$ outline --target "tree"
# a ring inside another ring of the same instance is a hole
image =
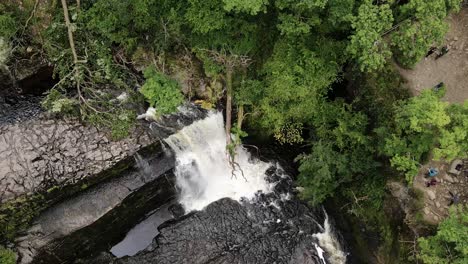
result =
[[[332,82],[336,81],[339,70],[338,62],[332,56],[328,57],[324,51],[336,47],[336,43],[330,41],[328,47],[322,46],[322,52],[316,52],[300,42],[289,42],[286,37],[276,43],[272,56],[266,63],[263,69],[265,84],[263,98],[260,105],[260,111],[262,115],[259,122],[261,126],[274,134],[277,139],[281,139],[283,143],[290,141],[285,135],[288,130],[284,127],[295,128],[300,127],[304,124],[309,123],[322,105],[322,101],[325,96]],[[301,139],[297,137],[293,137],[291,143],[300,141]]]
[[[436,159],[444,159],[448,161],[452,160],[456,158],[468,158],[468,100],[466,100],[464,104],[452,104],[448,107],[447,111],[451,121],[447,128],[442,130],[440,136],[439,143],[434,150],[434,155]]]
[[[418,61],[424,57],[431,46],[440,44],[449,27],[444,20],[447,15],[447,8],[445,0],[435,0],[431,1],[419,0],[413,0],[401,6],[400,11],[402,15],[407,18],[402,23],[397,32],[392,35],[392,44],[395,48],[396,52],[396,57],[399,63],[406,67],[413,67]]]
[[[389,4],[376,5],[375,6],[371,0],[365,0],[358,9],[358,14],[352,19],[352,28],[356,31],[351,37],[351,41],[347,49],[350,54],[357,62],[361,70],[366,72],[378,70],[381,70],[389,57],[391,57],[391,52],[386,41],[382,38],[383,33],[392,27],[393,17]]]
[[[0,263],[5,264],[15,264],[16,262],[16,256],[14,252],[9,249],[6,249],[1,246],[0,247]]]
[[[255,15],[260,12],[266,12],[266,8],[269,2],[268,0],[223,0],[224,5],[224,9],[229,12],[232,11],[239,12],[243,12],[248,14]]]
[[[381,150],[383,154],[389,156],[392,167],[404,173],[408,182],[411,183],[418,170],[422,158],[434,150],[435,158],[445,158],[449,160],[458,157],[466,157],[466,130],[467,126],[466,122],[468,115],[466,108],[466,102],[463,106],[454,104],[449,107],[449,104],[440,100],[442,95],[428,89],[423,91],[421,94],[395,106],[395,114],[393,127],[381,127],[375,131],[384,137],[384,144]]]
[[[195,33],[191,38],[193,49],[198,58],[203,62],[206,74],[212,77],[220,76],[225,82],[225,93],[226,101],[225,105],[226,115],[225,131],[226,135],[228,150],[233,158],[235,146],[231,145],[231,137],[233,98],[235,90],[234,84],[238,73],[244,74],[251,63],[251,56],[256,52],[259,43],[257,33],[259,27],[249,19],[262,10],[266,2],[262,1],[232,1],[212,0],[208,1],[194,0],[190,0],[190,5],[187,10],[186,17]],[[243,114],[240,120],[238,120],[241,125]],[[241,112],[244,108],[240,106]]]
[[[179,85],[176,81],[172,80],[160,73],[155,70],[154,66],[150,66],[145,70],[144,74],[146,81],[140,90],[150,104],[150,106],[156,108],[156,113],[159,115],[171,113],[176,111],[178,106],[182,104],[183,100],[183,96],[180,89]]]
[[[439,224],[437,234],[433,236],[425,237],[418,239],[418,243],[420,250],[418,257],[420,259],[426,264],[463,264],[468,262],[468,207],[465,205],[459,205],[457,206],[453,206],[449,209],[450,213],[449,217]]]
[[[97,33],[102,37],[120,45],[129,52],[133,52],[138,47],[142,47],[158,53],[162,53],[179,42],[183,35],[181,31],[182,23],[180,18],[183,14],[187,5],[186,1],[162,0],[138,0],[130,1],[108,0],[98,0],[86,13],[86,25],[88,29]]]
[[[307,199],[314,205],[321,203],[326,198],[333,195],[336,189],[346,183],[359,178],[359,175],[372,175],[377,165],[373,158],[373,149],[370,143],[370,138],[365,134],[367,123],[367,117],[361,113],[353,113],[350,106],[338,101],[333,103],[326,103],[321,109],[321,111],[314,122],[315,126],[312,144],[312,149],[311,154],[301,156],[299,159],[300,163],[298,180],[300,185],[304,187],[304,191],[300,195]]]

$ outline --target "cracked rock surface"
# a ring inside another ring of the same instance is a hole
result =
[[[104,132],[98,131],[95,127],[85,126],[76,121],[71,121],[48,119],[44,117],[17,123],[6,123],[0,124],[0,204],[22,195],[46,190],[54,186],[63,187],[76,184],[85,179],[111,168],[120,161],[135,154],[139,150],[173,133],[196,120],[204,117],[205,112],[192,105],[188,105],[180,108],[180,113],[162,117],[158,122],[153,122],[149,125],[149,129],[137,129],[127,138],[117,141],[111,141]]]
[[[55,186],[63,186],[76,183],[85,178],[110,168],[125,157],[133,155],[139,149],[150,144],[152,140],[149,135],[141,130],[134,133],[127,139],[116,141],[109,140],[105,134],[92,127],[84,126],[74,121],[37,119],[14,124],[8,124],[0,126],[0,203],[24,194],[28,194]]]

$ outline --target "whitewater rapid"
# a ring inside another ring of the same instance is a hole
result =
[[[234,200],[253,199],[258,192],[269,193],[273,191],[274,183],[266,182],[266,172],[273,164],[268,163],[252,158],[249,152],[239,146],[236,150],[235,160],[236,164],[234,174],[226,149],[226,139],[223,116],[220,112],[210,112],[205,119],[197,121],[190,125],[185,127],[179,132],[168,137],[165,141],[175,153],[176,161],[175,173],[176,179],[176,185],[179,190],[179,201],[182,205],[186,213],[196,210],[202,210],[209,204],[222,198],[228,197]],[[343,251],[328,219],[325,211],[325,220],[322,226],[316,222],[322,232],[311,234],[318,241],[312,245],[315,249],[320,260],[324,264],[345,264],[347,256]],[[280,195],[282,199],[289,199],[289,193]],[[280,206],[276,208],[281,211]]]
[[[322,231],[322,232],[314,234],[313,235],[318,241],[319,246],[316,244],[314,245],[318,253],[321,260],[325,264],[329,263],[332,264],[342,264],[346,263],[347,257],[347,253],[344,252],[338,239],[330,223],[328,215],[324,210],[325,218],[323,226],[319,225]],[[328,263],[323,256],[323,251],[328,253]]]
[[[236,164],[234,172],[228,158],[226,147],[226,136],[224,130],[224,123],[222,114],[218,112],[210,112],[206,118],[195,122],[191,125],[184,128],[176,134],[170,136],[165,141],[176,154],[176,166],[175,170],[176,184],[180,192],[179,201],[187,212],[195,210],[201,210],[209,204],[222,198],[227,197],[239,201],[244,198],[251,199],[259,192],[270,193],[273,186],[265,180],[265,173],[271,164],[251,158],[250,154],[243,148],[239,146],[236,151],[235,160]]]

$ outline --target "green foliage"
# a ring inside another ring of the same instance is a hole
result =
[[[466,100],[464,104],[452,104],[448,107],[447,111],[449,115],[451,121],[448,127],[442,130],[440,135],[439,144],[434,150],[434,157],[437,159],[444,159],[448,161],[452,160],[456,158],[468,158],[468,100]]]
[[[450,213],[449,217],[439,224],[437,234],[433,236],[421,238],[417,241],[420,248],[420,252],[418,256],[425,264],[463,264],[468,262],[468,207],[465,205],[459,205],[450,207]]]
[[[461,3],[462,5],[463,0],[446,0],[446,5],[448,10],[453,10],[455,12],[459,12],[461,8]]]
[[[127,50],[133,50],[139,46],[147,46],[157,51],[163,51],[168,49],[172,42],[177,42],[181,34],[181,30],[180,11],[184,3],[180,1],[166,0],[140,0],[130,1],[108,0],[99,0],[85,13],[86,26],[89,30],[94,31],[112,42],[120,44]]]
[[[105,129],[109,131],[112,138],[118,139],[126,136],[134,125],[136,113],[131,109],[138,100],[132,88],[138,84],[138,79],[125,64],[115,59],[110,40],[99,35],[87,26],[88,20],[94,11],[83,11],[78,14],[73,6],[70,6],[70,11],[73,22],[75,46],[80,62],[74,63],[68,40],[67,29],[64,23],[62,11],[56,14],[53,21],[44,33],[43,45],[48,57],[55,65],[54,70],[56,75],[60,80],[54,90],[53,88],[43,102],[43,106],[51,113],[79,117],[84,121]],[[133,101],[123,102],[115,98],[125,91]]]
[[[365,133],[367,123],[367,119],[362,113],[353,113],[348,105],[338,102],[324,106],[314,122],[316,126],[314,137],[318,139],[313,143],[311,154],[300,157],[301,164],[299,168],[299,184],[305,188],[301,195],[313,204],[317,204],[321,202],[326,198],[333,195],[336,188],[338,188],[341,184],[349,182],[361,175],[367,175],[372,174],[377,165],[372,158],[373,154],[373,150],[368,137]]]
[[[301,197],[308,200],[311,204],[316,205],[322,202],[329,196],[333,194],[335,190],[342,182],[350,180],[350,175],[347,166],[347,157],[334,150],[332,143],[319,141],[320,142],[315,143],[311,153],[305,156],[301,157],[301,165],[299,169],[300,175],[298,181],[300,185],[304,187],[304,191],[301,192]],[[336,179],[336,176],[343,173],[347,176],[340,179]]]
[[[405,82],[393,65],[389,64],[381,70],[368,73],[364,73],[354,70],[350,73],[357,88],[355,93],[354,104],[355,107],[366,114],[369,118],[370,122],[373,127],[390,126],[393,124],[394,116],[394,104],[399,101],[405,100],[412,96]]]
[[[331,83],[336,80],[339,69],[336,62],[331,60],[299,43],[289,43],[283,40],[276,43],[273,55],[267,62],[263,70],[265,74],[265,86],[263,96],[264,96],[260,106],[262,114],[260,124],[276,134],[285,134],[281,132],[285,127],[291,124],[304,123],[311,121],[314,114],[321,105],[321,101],[326,94]],[[335,43],[330,43],[329,49]]]
[[[227,25],[228,21],[225,14],[225,10],[223,9],[223,5],[221,0],[188,0],[190,5],[185,15],[186,18],[190,23],[193,28],[194,32],[201,33],[208,33],[208,32],[221,29]]]
[[[11,13],[5,13],[0,15],[0,38],[2,38],[5,40],[9,40],[13,37],[14,37],[18,29],[19,24],[18,26],[17,22]],[[2,11],[2,7],[0,5],[0,11]]]
[[[51,89],[48,94],[42,102],[42,107],[43,107],[50,112],[56,114],[72,115],[76,115],[78,104],[78,102],[72,99],[68,98],[57,90],[58,89]]]
[[[414,97],[403,103],[396,105],[393,127],[381,127],[375,131],[386,139],[381,151],[390,158],[392,166],[398,170],[405,173],[407,181],[411,183],[413,178],[417,173],[422,157],[435,149],[435,154],[436,158],[445,158],[449,160],[458,157],[466,157],[466,130],[467,126],[466,121],[468,114],[466,109],[466,105],[454,105],[449,107],[448,103],[440,101],[440,95],[430,90],[425,90],[418,96]]]
[[[11,43],[10,43],[12,39],[16,34],[19,26],[16,20],[10,12],[6,12],[5,7],[0,3],[0,67],[5,66],[11,54],[12,49],[11,48]]]
[[[409,154],[405,156],[400,156],[399,154],[395,154],[390,160],[391,166],[395,168],[397,170],[404,173],[406,181],[411,184],[413,182],[413,178],[417,175],[418,171],[419,171],[418,160],[415,160],[415,158],[410,156],[410,154]]]
[[[156,108],[158,114],[165,114],[174,112],[178,109],[176,108],[183,103],[183,96],[180,90],[179,86],[177,82],[158,72],[156,70],[154,67],[150,67],[145,70],[144,74],[146,81],[140,90],[152,107]]]
[[[281,144],[290,143],[288,144],[301,143],[305,140],[302,138],[303,124],[301,123],[285,123],[280,129],[276,130],[274,136],[277,141]]]
[[[266,0],[223,0],[225,10],[228,11],[244,12],[249,14],[254,15],[262,11],[266,13],[266,7],[270,1]]]
[[[4,203],[0,205],[0,243],[4,243],[6,241],[13,241],[16,236],[17,236],[18,232],[23,231],[27,228],[33,219],[33,218],[37,216],[40,211],[44,206],[44,197],[41,195],[35,195],[33,196],[23,196],[13,200]]]
[[[391,28],[393,20],[392,12],[388,4],[378,5],[374,5],[371,0],[366,0],[359,8],[358,15],[352,20],[352,26],[355,31],[355,34],[351,36],[351,41],[348,47],[348,51],[357,62],[362,71],[373,71],[382,69],[387,60],[391,55],[390,49],[382,37],[383,33]]]
[[[5,264],[15,264],[16,262],[16,255],[12,250],[3,248],[4,247],[0,246],[0,263]]]
[[[439,44],[442,40],[448,29],[448,27],[444,20],[447,14],[446,4],[445,0],[435,0],[431,1],[419,0],[413,0],[402,6],[400,11],[402,15],[409,18],[402,23],[397,32],[393,36],[392,43],[396,50],[396,57],[399,63],[406,67],[413,67],[419,60],[423,58],[431,46]]]

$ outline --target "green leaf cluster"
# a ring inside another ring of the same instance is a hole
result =
[[[326,197],[333,196],[337,188],[341,185],[352,181],[364,176],[373,175],[378,164],[373,159],[373,154],[374,150],[370,142],[370,137],[366,135],[367,117],[361,113],[352,113],[349,105],[338,102],[337,103],[324,105],[321,112],[317,116],[315,122],[315,132],[313,136],[317,141],[313,141],[311,154],[305,155],[300,158],[299,177],[299,184],[305,188],[301,195],[315,205],[323,202]]]
[[[16,262],[16,254],[12,251],[10,249],[6,249],[1,246],[0,247],[0,263],[5,264],[15,264]]]
[[[418,240],[420,251],[418,258],[426,264],[462,264],[468,262],[468,207],[465,205],[457,205],[450,208],[450,213],[449,217],[439,224],[437,234],[433,236],[425,237]]]
[[[140,91],[145,97],[152,107],[156,108],[158,114],[166,114],[174,112],[178,109],[176,108],[183,103],[183,96],[180,90],[179,86],[177,82],[158,72],[156,70],[154,67],[150,67],[145,70],[144,77],[145,75],[146,80]]]
[[[3,38],[4,40],[8,40],[12,38],[16,33],[18,29],[18,26],[14,17],[10,14],[6,13],[7,14],[1,14],[0,17],[0,38]]]
[[[243,12],[247,13],[251,15],[255,15],[260,12],[266,12],[266,8],[269,3],[269,0],[223,0],[224,5],[224,9],[229,12],[232,11],[239,12]]]
[[[351,40],[347,50],[356,61],[362,71],[372,71],[381,70],[387,61],[391,56],[391,52],[387,42],[383,39],[382,35],[392,27],[393,15],[389,4],[378,5],[374,5],[372,0],[366,0],[359,7],[357,16],[353,18],[352,27],[355,31],[354,35],[351,36]]]
[[[424,90],[420,95],[412,98],[395,106],[395,113],[393,126],[387,127],[382,127],[376,130],[378,134],[383,135],[385,142],[382,147],[383,154],[389,156],[392,166],[398,170],[405,173],[407,181],[411,183],[419,168],[419,163],[423,161],[423,157],[428,155],[434,150],[435,158],[443,158],[450,160],[456,157],[462,158],[467,156],[466,132],[468,113],[466,107],[466,103],[462,105],[453,104],[449,106],[448,103],[441,101],[440,95],[431,90]]]
[[[398,31],[392,37],[392,42],[395,48],[396,53],[396,57],[399,63],[406,67],[412,67],[425,56],[427,52],[432,45],[439,45],[443,39],[449,27],[444,20],[447,15],[447,4],[445,0],[435,0],[431,1],[417,0],[413,0],[401,7],[400,11],[403,16],[407,18],[401,25]],[[449,4],[453,5],[454,3]]]
[[[78,102],[65,96],[56,89],[51,89],[48,94],[42,102],[42,107],[54,114],[72,115],[76,115],[78,108]]]

